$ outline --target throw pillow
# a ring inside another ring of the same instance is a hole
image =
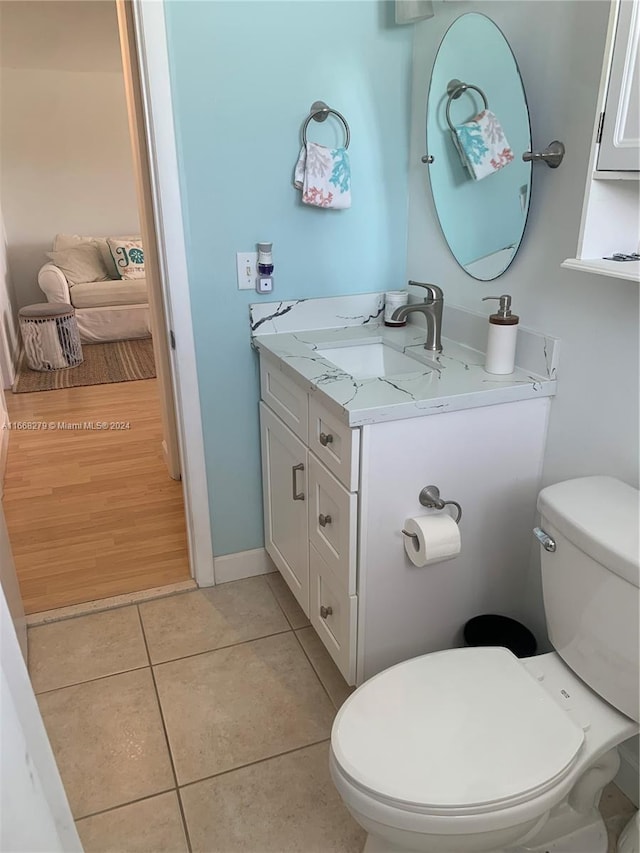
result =
[[[121,279],[137,279],[145,277],[144,254],[141,240],[136,239],[118,238],[109,237],[107,240],[112,256]]]
[[[58,267],[62,270],[70,285],[81,283],[100,281],[107,281],[110,277],[109,272],[104,262],[96,241],[81,242],[74,246],[57,251],[47,253],[47,257]]]
[[[56,252],[75,247],[81,243],[92,242],[96,239],[92,236],[83,236],[75,234],[67,234],[61,233],[55,235],[53,243],[52,251]]]
[[[95,237],[86,235],[70,234],[57,234],[54,239],[53,248],[54,252],[77,246],[82,243],[91,242],[95,242],[99,249],[104,263],[109,274],[109,279],[120,279],[120,275],[115,265],[106,237]],[[125,235],[113,239],[126,240],[140,240],[140,235]]]

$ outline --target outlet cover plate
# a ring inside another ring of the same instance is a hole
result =
[[[257,263],[257,252],[238,252],[236,255],[238,290],[256,290]]]

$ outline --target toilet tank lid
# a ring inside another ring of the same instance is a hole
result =
[[[577,547],[592,558],[636,587],[640,587],[640,494],[637,489],[613,477],[607,476],[589,476],[561,482],[547,487],[540,492],[537,505],[540,513]]]

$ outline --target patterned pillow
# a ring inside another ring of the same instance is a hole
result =
[[[139,279],[145,277],[144,254],[141,240],[122,238],[114,238],[110,237],[106,239],[119,275],[121,279]]]

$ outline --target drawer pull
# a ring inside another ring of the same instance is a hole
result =
[[[320,515],[319,513],[319,522],[320,526],[324,527],[332,522],[332,518],[330,514],[325,515],[321,513]]]
[[[324,605],[320,607],[320,614],[321,618],[325,619],[333,613],[332,607],[330,606],[326,607]]]
[[[334,438],[332,434],[328,434],[321,432],[319,436],[319,440],[321,445],[326,447],[329,444],[333,442]]]
[[[297,493],[296,471],[304,471],[304,463],[299,463],[299,464],[292,466],[292,497],[294,501],[300,500],[303,501],[305,500],[304,492]]]

